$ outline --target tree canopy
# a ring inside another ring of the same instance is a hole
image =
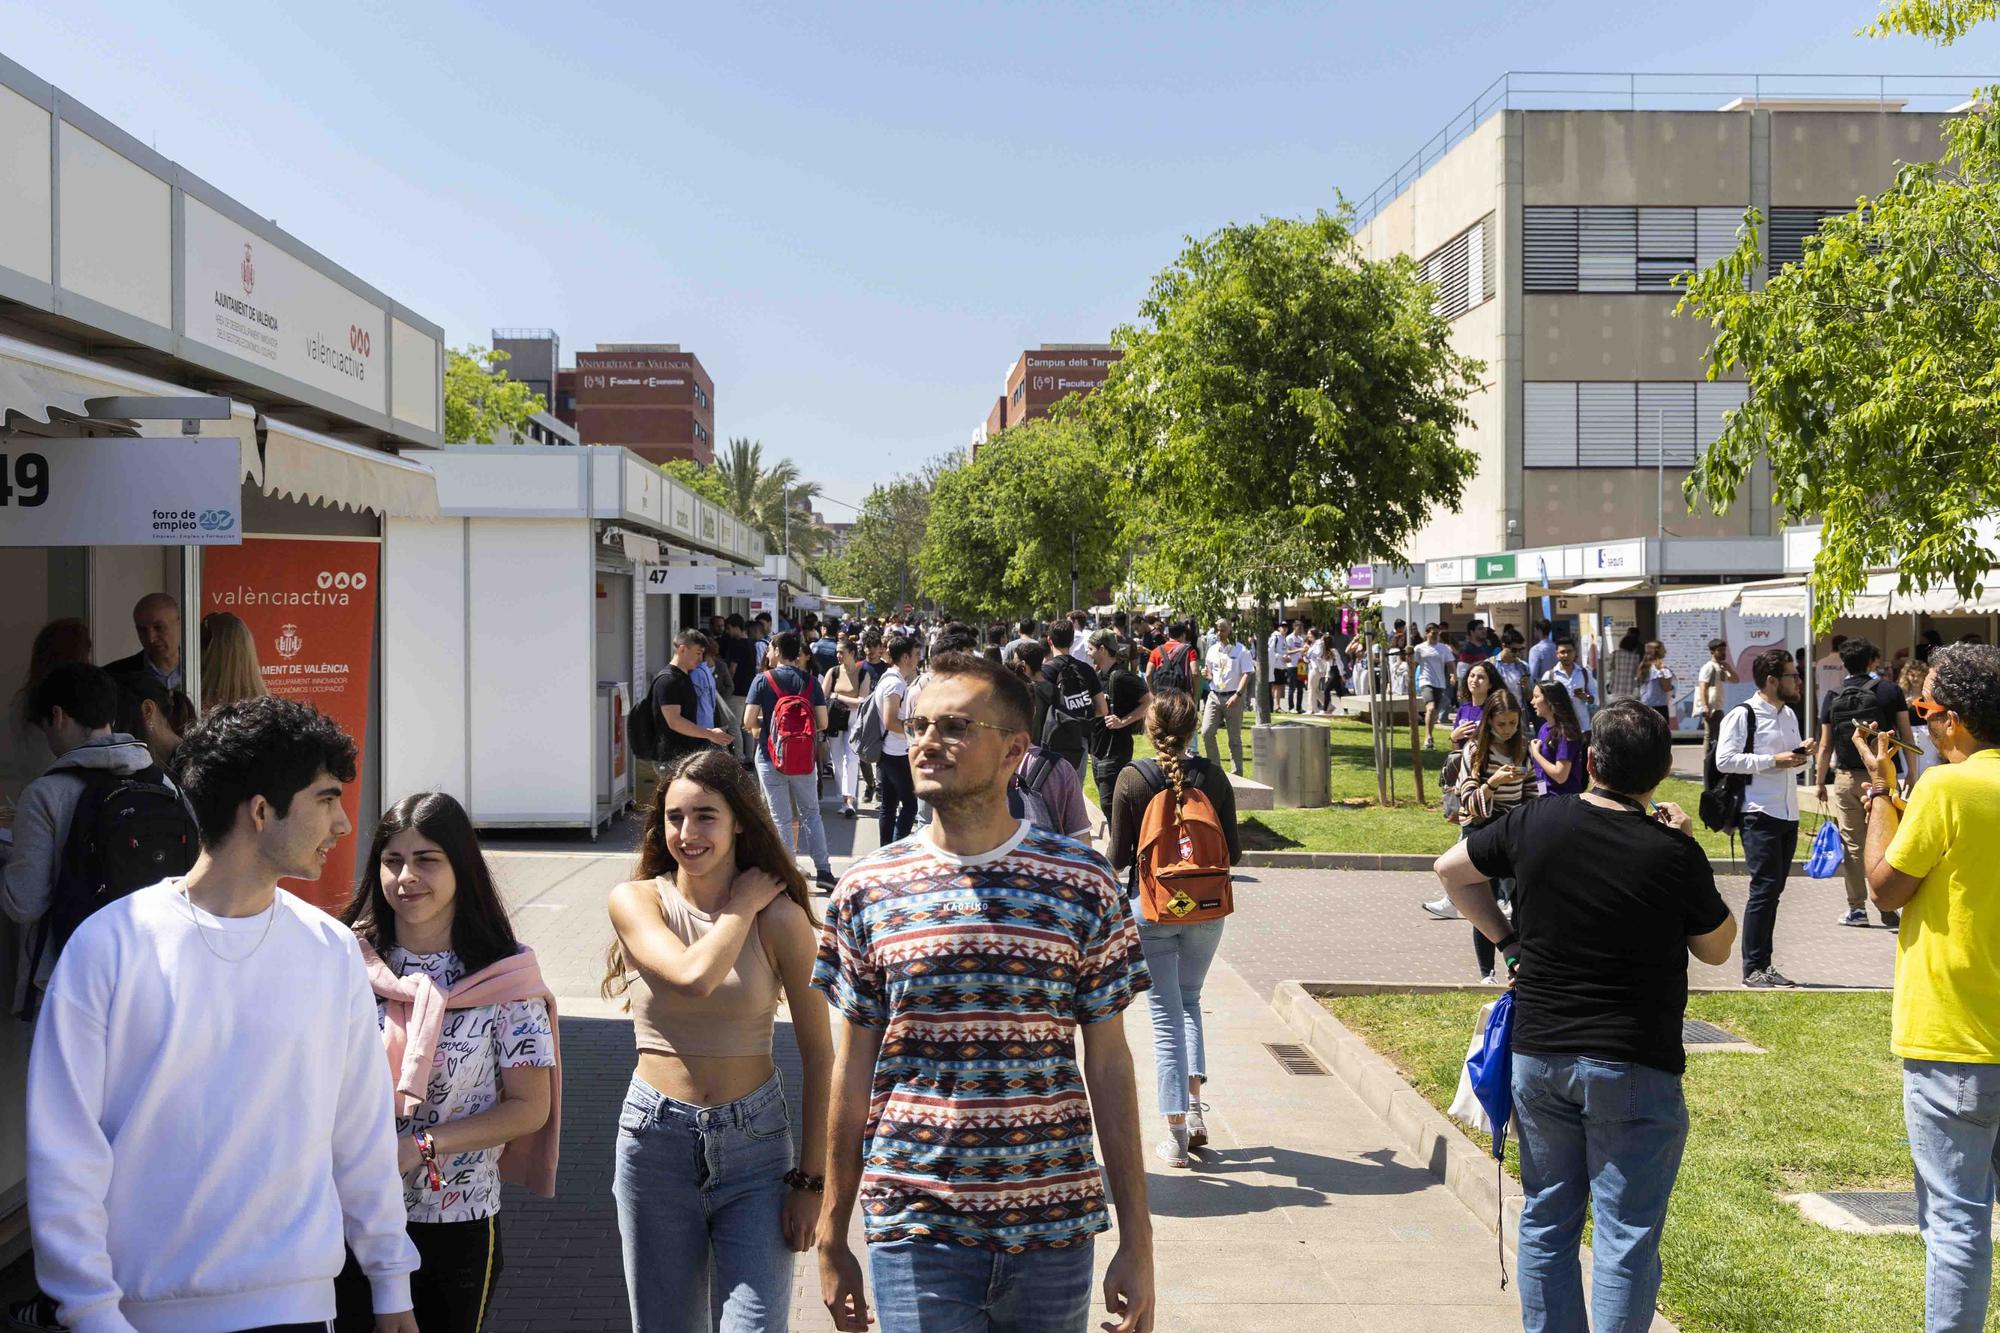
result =
[[[688,459],[673,459],[659,465],[661,472],[683,485],[700,497],[732,513],[732,495],[728,486],[715,470]]]
[[[941,461],[871,489],[840,551],[818,562],[822,578],[840,595],[864,597],[878,608],[898,607],[916,598],[921,581],[921,554],[935,483],[951,464]]]
[[[819,483],[804,481],[796,464],[787,457],[767,464],[761,443],[744,437],[732,437],[716,460],[714,472],[728,498],[723,502],[730,511],[763,533],[771,553],[789,550],[796,559],[809,560],[819,548],[825,533],[813,525],[810,501],[820,493]]]
[[[524,434],[530,416],[547,408],[546,399],[523,382],[510,379],[501,366],[510,356],[506,352],[474,346],[463,349],[448,349],[444,383],[444,439],[447,444],[476,443],[509,443]]]

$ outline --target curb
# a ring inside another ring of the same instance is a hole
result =
[[[1239,868],[1259,868],[1305,870],[1430,871],[1436,860],[1435,855],[1349,852],[1260,850],[1244,850]],[[1750,873],[1741,859],[1710,860],[1713,874],[1740,876]],[[1790,868],[1789,876],[1804,877],[1803,863],[1795,861]]]
[[[1490,1217],[1500,1216],[1499,1236],[1506,1253],[1518,1260],[1517,1241],[1523,1196],[1519,1182],[1495,1171],[1495,1161],[1409,1085],[1394,1067],[1330,1014],[1298,981],[1285,981],[1278,984],[1270,1004],[1280,1021],[1389,1128],[1397,1141],[1415,1155],[1484,1226]],[[1441,991],[1491,988],[1447,986],[1379,986],[1378,991],[1407,990]],[[1678,1333],[1677,1327],[1656,1309],[1650,1333]],[[1590,1249],[1582,1246],[1579,1264],[1586,1275],[1591,1271]]]

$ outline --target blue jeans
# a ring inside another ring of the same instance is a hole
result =
[[[1227,918],[1189,924],[1157,924],[1141,920],[1139,930],[1142,949],[1153,983],[1147,995],[1153,1028],[1158,1109],[1162,1115],[1184,1115],[1190,1110],[1189,1078],[1205,1078],[1205,1045],[1200,1003],[1202,986],[1218,948],[1225,923]]]
[[[782,842],[791,853],[798,850],[793,831],[794,817],[802,825],[806,844],[816,871],[831,874],[818,791],[818,771],[795,775],[783,773],[770,764],[760,745],[756,767],[758,778]]]
[[[705,1109],[669,1098],[635,1076],[621,1110],[615,1151],[614,1190],[633,1329],[649,1333],[755,1333],[787,1329],[795,1258],[782,1235],[781,1210],[788,1191],[782,1177],[795,1165],[788,1112],[776,1074],[761,1089],[735,1102]]]
[[[917,805],[908,754],[892,755],[885,752],[877,763],[879,798],[878,833],[880,846],[884,847],[909,835],[912,830]]]
[[[1524,1204],[1519,1231],[1518,1278],[1524,1333],[1642,1333],[1651,1326],[1661,1275],[1659,1244],[1689,1125],[1679,1076],[1647,1066],[1578,1056],[1542,1056],[1515,1051],[1512,1078]],[[1595,1228],[1591,1322],[1586,1323],[1578,1252],[1587,1203],[1593,1208]]]
[[[1089,1327],[1092,1291],[1093,1241],[1088,1238],[1060,1248],[1038,1247],[1017,1254],[932,1240],[907,1240],[868,1245],[869,1265],[881,1333],[1073,1333]]]
[[[2000,1065],[1905,1059],[1904,1096],[1906,1122],[1913,1158],[1919,1225],[1926,1247],[1926,1333],[1977,1333],[1984,1327],[1992,1275],[1992,1211],[2000,1162]]]

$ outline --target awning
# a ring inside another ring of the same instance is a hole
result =
[[[266,494],[354,510],[371,510],[387,518],[440,518],[435,476],[429,468],[384,452],[349,443],[272,418],[266,418],[265,473],[261,489]]]
[[[1552,595],[1560,597],[1603,597],[1628,593],[1646,586],[1648,580],[1642,579],[1610,580],[1582,583],[1566,588],[1553,590]]]
[[[1981,588],[1970,597],[1961,597],[1951,586],[1910,594],[1893,594],[1890,600],[1895,614],[1920,614],[1937,615],[1960,614],[1985,614],[2000,610],[2000,574],[1990,571],[1983,579]]]
[[[1672,612],[1699,611],[1723,611],[1736,604],[1743,590],[1741,583],[1731,583],[1662,590],[1657,596],[1656,611],[1661,614]]]
[[[1529,587],[1526,583],[1483,585],[1476,590],[1475,603],[1481,607],[1506,606],[1527,603],[1531,595]],[[1539,596],[1542,592],[1537,588],[1532,595]],[[1556,596],[1556,592],[1552,589],[1547,595]]]
[[[1412,589],[1401,587],[1391,587],[1377,590],[1374,594],[1383,605],[1436,605],[1455,606],[1465,597],[1466,589],[1456,585],[1443,586],[1419,586]]]
[[[1745,616],[1777,617],[1802,616],[1807,614],[1808,595],[1805,583],[1801,580],[1793,583],[1761,587],[1745,586],[1741,592],[1739,610]]]
[[[607,543],[618,545],[628,559],[643,565],[658,565],[662,561],[660,544],[655,538],[620,528],[609,528],[604,535]]]

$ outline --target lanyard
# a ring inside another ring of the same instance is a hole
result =
[[[1624,794],[1611,791],[1594,784],[1588,788],[1588,794],[1612,801],[1644,817],[1650,817],[1649,813],[1641,802]]]

